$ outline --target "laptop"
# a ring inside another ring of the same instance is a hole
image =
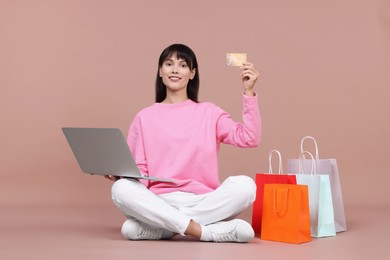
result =
[[[139,170],[132,155],[126,140],[120,128],[89,128],[63,127],[62,130],[70,146],[72,151],[76,158],[80,167],[83,172],[95,175],[110,175],[120,177],[140,179],[163,182],[175,182],[175,180],[142,175]]]

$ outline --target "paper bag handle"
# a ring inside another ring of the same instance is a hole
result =
[[[273,189],[274,209],[274,214],[275,212],[278,216],[282,216],[286,213],[287,209],[287,202],[288,198],[289,188],[285,189],[284,194],[284,198],[283,205],[282,209],[278,209],[277,207],[276,192],[276,188]]]
[[[269,155],[269,172],[270,174],[273,173],[272,166],[272,157],[273,153],[277,153],[278,154],[279,162],[279,166],[278,164],[279,169],[278,173],[281,174],[282,174],[283,170],[282,161],[281,153],[277,150],[272,150]]]
[[[306,139],[310,139],[314,142],[315,148],[315,153],[316,157],[315,155],[316,160],[319,160],[319,156],[318,147],[316,140],[315,141],[314,137],[310,136],[306,136],[302,138],[301,143],[301,153],[303,153],[305,151],[304,146],[304,142]],[[304,157],[303,157],[304,159],[306,158]]]
[[[311,158],[312,164],[311,173],[309,174],[313,175],[317,174],[316,163],[316,162],[312,154],[313,153],[311,153],[307,151],[302,151],[299,157],[299,174],[304,174],[304,172],[302,164],[302,160],[305,159],[305,154],[309,155]]]

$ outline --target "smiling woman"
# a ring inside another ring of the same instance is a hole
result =
[[[198,64],[194,52],[188,47],[181,44],[174,44],[165,49],[160,56],[156,84],[156,103],[140,111],[134,118],[129,130],[128,144],[140,171],[145,175],[174,179],[174,183],[155,182],[126,179],[117,179],[112,188],[112,196],[114,203],[127,218],[122,227],[122,235],[127,239],[133,240],[148,239],[166,239],[178,234],[192,236],[203,241],[228,242],[247,242],[254,237],[254,232],[250,224],[243,220],[232,218],[250,206],[254,201],[256,187],[252,179],[246,175],[228,177],[221,185],[218,174],[218,154],[220,142],[240,147],[256,147],[260,141],[261,122],[257,95],[252,91],[259,74],[251,63],[245,63],[240,74],[245,91],[243,97],[243,123],[233,121],[230,115],[212,103],[206,102],[198,102],[199,78]]]
[[[186,46],[182,44],[173,44],[165,49],[160,56],[158,64],[158,70],[156,80],[156,102],[160,103],[165,101],[167,97],[167,91],[171,83],[180,83],[186,90],[181,92],[182,96],[186,93],[186,97],[197,103],[198,101],[199,79],[199,74],[198,63],[194,52]],[[184,95],[180,99],[185,98]]]

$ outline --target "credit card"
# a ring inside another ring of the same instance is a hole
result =
[[[228,66],[242,66],[244,62],[245,64],[247,61],[247,54],[245,53],[226,53],[226,62]]]

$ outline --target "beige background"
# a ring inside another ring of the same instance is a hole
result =
[[[390,205],[388,156],[390,124],[389,119],[390,75],[390,4],[387,0],[289,1],[134,1],[22,1],[0,0],[0,116],[1,120],[0,173],[0,205],[110,205],[110,181],[82,174],[61,132],[62,126],[119,127],[126,133],[133,117],[138,110],[154,102],[154,85],[158,56],[166,46],[177,42],[189,45],[197,55],[200,66],[200,100],[215,102],[239,121],[241,112],[241,85],[238,69],[225,66],[225,52],[247,52],[249,60],[255,63],[262,76],[256,87],[260,95],[260,107],[263,120],[262,144],[256,149],[245,149],[223,146],[220,155],[220,179],[243,172],[254,178],[256,172],[266,172],[268,168],[268,152],[273,149],[281,150],[286,168],[288,158],[298,158],[300,139],[307,134],[317,138],[321,158],[337,158],[346,208],[352,205]]]

